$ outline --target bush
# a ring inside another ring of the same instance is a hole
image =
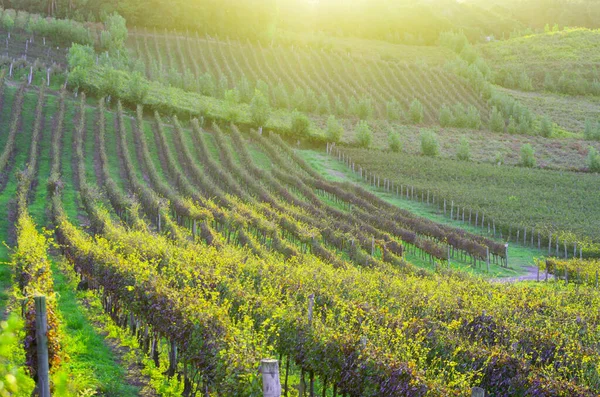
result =
[[[497,165],[503,165],[505,161],[505,157],[504,153],[500,152],[496,152],[495,154],[495,158],[494,163]]]
[[[250,109],[251,117],[252,121],[256,127],[262,127],[266,124],[269,119],[270,115],[270,109],[269,102],[266,96],[260,90],[256,89],[254,96],[250,104]]]
[[[468,139],[466,136],[462,136],[460,140],[459,147],[457,153],[457,159],[463,161],[468,161],[471,159],[470,148],[470,144]]]
[[[292,107],[297,110],[299,110],[304,109],[305,103],[305,95],[304,90],[300,88],[296,88],[296,89],[293,94],[291,100]]]
[[[344,132],[343,127],[339,121],[334,117],[336,116],[330,115],[327,121],[327,136],[329,141],[336,143],[340,142]]]
[[[334,113],[337,115],[343,115],[346,113],[346,109],[344,104],[338,94],[335,98],[334,103]]]
[[[587,140],[600,140],[600,126],[592,121],[592,120],[587,119],[586,122],[584,132],[584,138]]]
[[[439,122],[442,128],[443,127],[448,127],[452,125],[453,117],[452,111],[445,105],[443,105],[440,111],[439,118]]]
[[[324,92],[320,97],[318,105],[318,113],[322,115],[327,114],[331,112],[331,109],[330,102],[328,97]]]
[[[536,166],[535,152],[531,144],[526,144],[521,147],[521,165],[525,167],[532,168]]]
[[[392,121],[399,121],[404,119],[404,112],[399,102],[395,99],[394,99],[386,104],[386,108],[387,118]]]
[[[312,113],[316,112],[317,108],[318,108],[319,102],[316,95],[314,91],[310,89],[307,89],[304,104],[304,110],[308,112]]]
[[[402,151],[402,144],[399,133],[395,131],[390,131],[388,138],[389,149],[393,152],[397,153]]]
[[[517,124],[513,116],[510,116],[507,130],[509,134],[513,135],[517,133]]]
[[[309,137],[310,133],[310,122],[308,118],[305,114],[295,110],[292,114],[291,119],[292,117],[291,126],[291,131],[294,137],[301,138],[305,138]]]
[[[434,157],[438,155],[439,151],[439,146],[437,136],[434,132],[429,130],[426,130],[421,133],[420,139],[421,137],[421,151],[423,155],[428,156]]]
[[[419,100],[418,99],[414,99],[411,104],[409,110],[409,114],[411,122],[418,124],[422,122],[424,118],[424,110],[423,106]]]
[[[129,81],[129,96],[131,101],[136,104],[143,104],[147,96],[149,88],[147,80],[145,80],[143,75],[138,72],[133,72]]]
[[[241,102],[246,103],[250,103],[252,99],[253,95],[253,91],[252,87],[250,83],[244,75],[240,80],[238,84],[238,89],[240,94],[240,98]]]
[[[501,112],[497,107],[493,107],[491,116],[490,121],[490,129],[494,132],[500,132],[498,133],[504,132],[505,125],[505,121],[504,117]]]
[[[533,87],[532,80],[525,71],[522,71],[518,79],[518,88],[524,91],[532,91]]]
[[[288,94],[285,87],[280,82],[273,90],[273,96],[274,106],[278,108],[288,108],[290,103]]]
[[[369,119],[372,115],[373,114],[373,110],[372,99],[370,98],[363,98],[358,101],[356,108],[356,113],[354,114],[362,120],[366,120]]]
[[[587,161],[589,170],[592,172],[596,172],[596,173],[600,172],[600,155],[597,150],[593,147],[590,146],[589,148]]]
[[[541,136],[549,138],[553,135],[554,127],[552,123],[548,117],[544,116],[541,120],[540,129],[540,134]]]
[[[369,125],[366,121],[362,120],[358,122],[355,130],[356,134],[356,142],[357,146],[364,148],[369,148],[371,144],[373,138],[373,134]]]
[[[471,105],[470,105],[467,110],[466,117],[466,124],[468,128],[475,129],[479,129],[481,126],[481,117],[479,111],[475,106]]]

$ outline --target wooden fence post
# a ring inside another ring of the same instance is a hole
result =
[[[45,296],[34,296],[36,319],[36,336],[37,354],[38,366],[37,371],[38,379],[37,386],[40,397],[50,397],[49,366],[48,351],[47,328],[47,321],[46,298]]]
[[[277,360],[269,359],[261,359],[260,371],[262,375],[263,385],[263,397],[281,397],[281,387],[279,375],[279,364]]]

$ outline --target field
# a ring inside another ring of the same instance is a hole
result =
[[[430,158],[421,156],[389,153],[384,155],[373,151],[347,148],[342,150],[355,164],[357,170],[359,166],[382,179],[389,179],[397,186],[414,186],[420,196],[422,192],[428,192],[444,199],[449,203],[453,201],[457,207],[467,207],[467,213],[478,211],[504,228],[504,235],[508,235],[508,229],[512,228],[513,239],[517,229],[532,228],[541,233],[546,247],[550,231],[554,235],[559,231],[573,233],[572,241],[578,240],[575,236],[597,242],[597,237],[600,233],[600,219],[596,218],[597,211],[592,210],[599,205],[598,196],[594,193],[600,187],[598,175],[578,175],[568,172],[548,171],[470,163],[444,159]],[[401,174],[396,173],[398,169],[402,170]]]
[[[275,382],[275,397],[427,397],[466,396],[477,386],[491,396],[596,396],[600,388],[600,335],[599,308],[600,180],[594,170],[592,141],[582,141],[576,117],[547,102],[536,108],[533,94],[487,86],[506,97],[501,122],[511,113],[524,124],[530,110],[538,115],[521,135],[490,132],[493,99],[444,64],[466,58],[437,46],[421,47],[376,40],[289,32],[268,44],[198,34],[129,30],[119,14],[107,15],[102,26],[46,18],[7,10],[0,12],[0,26],[10,32],[8,59],[0,67],[0,222],[0,370],[0,394],[34,396],[36,387],[58,396],[264,396],[267,382]],[[459,103],[477,112],[484,124],[479,128],[441,127],[440,109]],[[474,20],[503,19],[499,10],[457,6],[447,10],[469,9],[474,15],[446,15],[462,26]],[[423,132],[437,131],[438,157],[421,155]],[[528,143],[536,151],[537,167],[520,166],[521,148]],[[543,138],[547,114],[563,129]],[[389,149],[388,132],[399,131],[397,153]],[[266,359],[278,362],[277,377],[267,372]],[[330,144],[332,119],[343,135]],[[67,36],[74,43],[66,54],[57,44]],[[17,63],[24,38],[30,58]],[[39,37],[51,27],[58,41]],[[44,81],[51,63],[56,65],[50,82]],[[467,160],[460,161],[466,141],[470,147]],[[473,60],[469,73],[481,73]],[[424,118],[414,117],[422,105]],[[468,33],[484,32],[479,25]]]
[[[407,113],[413,100],[418,100],[424,105],[424,122],[437,124],[438,114],[443,104],[452,105],[459,103],[475,106],[485,122],[489,116],[489,110],[484,101],[460,79],[445,70],[435,57],[429,67],[427,54],[435,51],[422,51],[423,57],[419,57],[420,51],[407,51],[405,57],[356,55],[336,50],[323,51],[309,48],[263,47],[236,41],[224,41],[208,38],[160,34],[145,32],[132,34],[127,45],[146,66],[146,73],[149,78],[170,83],[190,90],[223,97],[226,90],[236,88],[243,94],[242,79],[253,88],[260,81],[268,86],[268,92],[275,107],[295,109],[320,114],[336,113],[341,116],[372,116],[385,119],[390,118],[387,105],[395,101],[401,109],[394,118],[400,120],[402,113]],[[441,50],[440,58],[451,57],[447,50]],[[199,81],[208,83],[196,87],[188,82]]]
[[[525,72],[532,82],[531,90],[558,92],[573,95],[579,95],[592,94],[596,96],[600,94],[597,46],[600,40],[600,32],[596,30],[585,29],[581,28],[573,29],[566,29],[562,31],[534,34],[507,40],[479,45],[480,51],[496,73],[496,82],[508,88],[518,87],[521,73]]]

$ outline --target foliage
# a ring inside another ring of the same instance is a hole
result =
[[[293,111],[291,118],[291,126],[290,130],[293,136],[300,139],[304,139],[309,137],[310,129],[310,121],[307,116],[303,113],[298,111]]]
[[[589,170],[593,172],[600,172],[600,155],[597,150],[593,147],[590,146],[588,150],[588,154],[587,163]]]
[[[552,137],[554,131],[554,127],[550,119],[546,116],[545,116],[541,118],[540,131],[540,135],[544,137],[548,138]]]
[[[327,137],[329,141],[335,143],[339,143],[343,135],[344,131],[343,127],[339,121],[332,115],[330,115],[327,121]]]
[[[535,152],[531,144],[523,144],[520,150],[521,160],[521,165],[525,167],[531,168],[536,166]]]
[[[493,106],[490,121],[490,129],[494,132],[500,132],[498,133],[504,132],[505,124],[505,120],[501,112],[498,108],[494,107]]]
[[[411,103],[409,110],[409,113],[410,121],[415,124],[419,124],[423,121],[424,117],[424,109],[422,104],[418,99],[414,99]]]
[[[363,148],[369,148],[372,142],[373,134],[369,125],[367,121],[362,120],[357,123],[355,129],[356,145]]]
[[[457,153],[457,159],[463,161],[469,161],[471,158],[470,148],[470,144],[468,139],[466,136],[462,136],[460,140],[459,147]]]
[[[429,130],[423,130],[420,135],[421,147],[421,153],[425,156],[436,157],[439,153],[439,145],[438,141],[437,136],[433,131]]]
[[[390,150],[395,153],[401,152],[403,147],[400,135],[397,131],[393,130],[389,132],[388,137],[388,145]]]
[[[261,127],[265,125],[269,119],[270,115],[270,108],[268,99],[260,90],[256,89],[254,96],[250,104],[250,108],[251,116],[252,121],[256,127]]]

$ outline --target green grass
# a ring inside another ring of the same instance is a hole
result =
[[[309,150],[301,150],[297,152],[315,169],[326,179],[334,181],[349,181],[359,184],[367,190],[375,194],[382,199],[398,207],[409,211],[416,215],[439,223],[456,227],[478,234],[487,235],[487,231],[458,221],[451,220],[439,212],[436,207],[414,201],[399,198],[394,194],[388,193],[364,183],[341,163],[321,152]],[[469,273],[489,277],[511,277],[521,275],[526,273],[525,267],[534,265],[533,258],[542,256],[544,254],[537,250],[511,243],[509,247],[509,269],[490,264],[490,274],[485,268],[485,263],[479,268],[474,268],[471,264],[455,260],[451,261],[451,268],[465,271]],[[433,267],[428,260],[423,260],[417,256],[407,253],[406,258],[409,262],[421,267],[432,269]]]
[[[2,216],[0,216],[0,240],[4,243],[8,243],[9,235],[8,233],[13,226],[12,221],[8,211],[14,211],[15,200],[18,184],[16,176],[18,171],[21,171],[25,167],[26,161],[29,155],[34,114],[38,96],[34,93],[27,93],[24,98],[22,116],[22,130],[16,135],[15,152],[12,169],[9,175],[7,183],[4,190],[0,196],[0,207],[2,210]],[[4,312],[8,303],[12,278],[10,264],[10,251],[3,243],[0,247],[0,312]],[[10,122],[10,118],[4,116],[0,122],[0,128],[5,131],[4,136],[8,134],[8,126]],[[5,87],[5,91],[17,91],[13,88]],[[8,105],[8,96],[5,101],[5,106]]]
[[[105,338],[99,332],[96,326],[92,325],[92,319],[102,311],[97,298],[92,292],[77,291],[77,277],[67,263],[53,263],[52,268],[55,291],[58,297],[58,307],[61,319],[61,333],[64,337],[62,343],[64,353],[68,355],[69,359],[63,362],[55,379],[65,387],[70,395],[76,395],[87,390],[95,390],[106,396],[137,396],[137,390],[124,382],[125,370],[117,363],[116,358],[111,350],[105,343]],[[86,302],[87,307],[83,306],[81,302]]]

